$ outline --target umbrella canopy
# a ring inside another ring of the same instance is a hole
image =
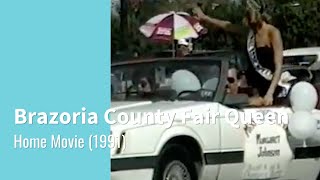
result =
[[[171,42],[175,40],[194,38],[198,38],[200,34],[205,34],[207,30],[202,26],[200,24],[198,20],[191,16],[187,13],[183,12],[170,12],[168,13],[160,14],[151,18],[143,25],[139,29],[141,33],[152,40],[159,41]]]

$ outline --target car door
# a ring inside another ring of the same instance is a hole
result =
[[[201,139],[203,158],[204,156],[204,162],[201,175],[201,180],[210,180],[215,179],[218,177],[219,173],[219,164],[215,163],[212,159],[211,157],[216,155],[220,153],[220,130],[219,123],[216,118],[217,117],[213,117],[214,113],[218,112],[219,104],[217,103],[213,103],[209,105],[210,112],[201,113],[204,118],[208,117],[209,113],[212,118],[210,118],[211,123],[206,123],[196,124],[192,123],[192,129],[198,134]],[[198,114],[205,109],[199,110],[195,109],[194,107],[193,112],[194,110],[198,111]],[[213,121],[217,121],[214,124]],[[207,119],[204,120],[207,121]]]
[[[245,137],[246,136],[245,132],[240,124],[239,116],[242,112],[237,109],[230,108],[226,106],[220,104],[219,108],[220,116],[219,120],[220,130],[220,139],[221,143],[220,145],[221,151],[220,155],[216,157],[213,161],[217,161],[219,164],[219,180],[224,180],[239,179],[242,172],[243,166],[242,162],[243,156],[243,149]]]
[[[223,179],[230,180],[234,179],[238,179],[238,174],[234,174],[234,169],[240,172],[241,168],[237,162],[241,161],[242,153],[242,146],[244,131],[240,128],[234,128],[225,116],[229,114],[226,113],[233,109],[223,105],[217,102],[221,102],[224,100],[227,75],[229,65],[229,61],[223,61],[221,66],[221,70],[219,83],[214,101],[217,105],[215,109],[219,114],[216,119],[216,124],[212,125],[211,129],[213,130],[219,128],[219,150],[208,149],[205,153],[206,166],[204,171],[204,175],[202,180]],[[235,126],[240,124],[236,123]]]

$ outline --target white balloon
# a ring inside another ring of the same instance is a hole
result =
[[[313,136],[312,135],[312,140],[317,141],[315,142],[320,142],[320,129],[317,129],[317,130]]]
[[[317,129],[315,133],[312,137],[311,139],[315,141],[320,142],[320,120],[317,120]]]
[[[172,74],[172,84],[171,88],[177,92],[177,94],[178,94],[184,91],[196,91],[200,89],[201,89],[201,84],[198,78],[191,72],[187,70],[178,70]]]
[[[311,111],[316,107],[318,100],[318,95],[316,90],[313,85],[307,82],[299,82],[293,86],[290,95],[290,100],[293,111]]]
[[[289,121],[289,123],[288,127],[291,134],[296,138],[301,140],[305,140],[313,136],[315,133],[317,129],[317,120],[313,118],[310,112],[302,111],[298,111],[294,113],[293,113]]]
[[[217,90],[216,89],[218,85],[219,81],[219,79],[217,78],[212,78],[210,79],[209,79],[204,83],[202,87],[205,89]]]

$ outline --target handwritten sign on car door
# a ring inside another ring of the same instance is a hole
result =
[[[244,160],[243,179],[265,179],[283,177],[286,173],[287,168],[289,164],[293,157],[293,154],[288,143],[286,131],[280,126],[276,125],[263,124],[261,125],[257,125],[248,136],[245,142]]]

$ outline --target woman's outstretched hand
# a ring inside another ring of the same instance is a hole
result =
[[[273,96],[271,95],[267,95],[263,97],[253,97],[249,98],[249,105],[252,106],[256,107],[269,106],[273,105]]]
[[[193,8],[193,12],[196,17],[200,20],[203,20],[206,16],[202,10],[199,6],[197,6]]]
[[[264,99],[260,97],[252,97],[250,98],[249,99],[249,106],[260,107],[264,105]]]

